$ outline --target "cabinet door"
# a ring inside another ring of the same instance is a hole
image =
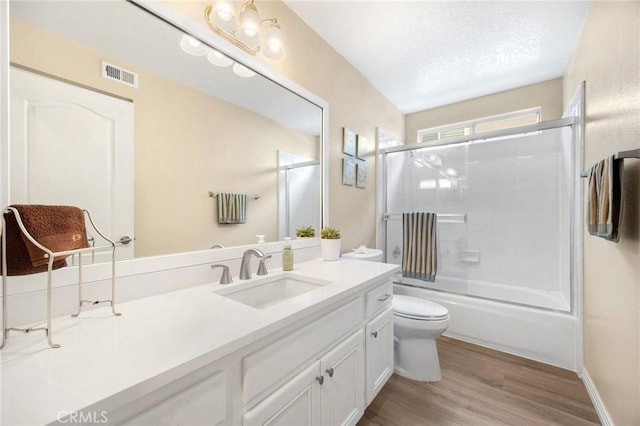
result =
[[[341,425],[355,425],[362,415],[364,411],[364,338],[362,330],[359,330],[321,358],[321,369],[325,380],[322,386],[322,425],[336,426]]]
[[[152,395],[145,396],[145,401],[161,400],[157,403],[141,411],[137,414],[123,422],[115,422],[124,425],[139,426],[210,425],[223,425],[229,422],[227,407],[227,396],[226,375],[225,371],[220,371],[194,383],[188,376],[166,386]],[[146,405],[144,401],[140,401],[140,405]]]
[[[366,327],[366,385],[367,405],[370,404],[377,394],[393,373],[394,369],[393,330],[393,314],[392,309],[388,309],[369,322]]]
[[[279,425],[283,426],[300,425],[320,426],[321,422],[321,409],[320,382],[325,381],[320,374],[320,362],[316,361],[310,366],[255,407],[243,415],[243,425],[265,425],[274,426]]]

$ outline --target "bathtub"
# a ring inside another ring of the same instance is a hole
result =
[[[449,310],[450,322],[449,328],[444,334],[448,336],[571,370],[577,372],[577,350],[578,321],[576,316],[569,312],[562,312],[503,302],[419,287],[425,285],[422,281],[402,278],[403,283],[394,280],[394,294],[408,295],[433,301],[444,306]]]
[[[480,281],[476,281],[454,277],[438,276],[435,282],[428,282],[402,277],[400,272],[395,275],[395,281],[418,287],[425,287],[432,290],[486,299],[501,302],[506,302],[526,306],[570,313],[571,305],[569,295],[559,291],[546,290],[517,286],[513,286]]]

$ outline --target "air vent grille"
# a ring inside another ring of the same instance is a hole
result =
[[[132,87],[138,88],[138,81],[139,77],[137,73],[132,72],[104,61],[102,63],[102,77],[112,80],[117,81]]]

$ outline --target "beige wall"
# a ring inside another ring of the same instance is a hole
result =
[[[407,143],[415,143],[417,139],[417,132],[422,129],[470,120],[535,107],[541,107],[542,114],[542,120],[552,120],[562,117],[562,77],[547,81],[464,101],[407,115],[405,125],[405,135]]]
[[[624,213],[620,228],[620,242],[616,244],[602,239],[585,235],[584,246],[584,365],[614,423],[620,425],[640,425],[640,160],[624,160]],[[618,151],[640,147],[640,2],[598,2],[593,3],[577,46],[569,63],[564,80],[564,101],[567,102],[581,81],[586,81],[585,165],[589,166],[603,157]]]
[[[14,63],[134,100],[135,163],[134,167],[136,256],[143,256],[206,249],[217,243],[228,245],[248,244],[257,241],[255,234],[265,234],[268,241],[277,240],[277,192],[276,149],[281,149],[311,158],[317,158],[317,138],[284,126],[249,111],[206,95],[191,88],[98,52],[16,19],[11,20],[11,59]],[[249,201],[247,223],[240,225],[218,225],[214,199],[208,196],[208,191],[259,194],[260,200]],[[100,60],[111,61],[140,74],[140,88],[135,89],[100,77]]]
[[[259,7],[262,18],[276,16],[285,33],[288,57],[282,61],[263,60],[275,70],[328,102],[330,106],[328,142],[330,146],[329,181],[329,194],[330,198],[329,219],[331,225],[340,228],[342,233],[342,253],[364,244],[371,247],[375,245],[375,201],[376,197],[375,178],[375,154],[368,156],[369,177],[366,190],[342,185],[342,128],[346,126],[367,138],[371,145],[375,140],[375,128],[380,127],[402,139],[404,130],[404,115],[376,90],[358,71],[328,45],[282,2],[278,1],[260,2]],[[203,11],[207,1],[180,1],[173,4],[176,8],[204,26]]]

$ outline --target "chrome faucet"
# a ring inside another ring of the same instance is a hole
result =
[[[273,255],[266,255],[261,258],[259,264],[257,275],[261,276],[269,274],[268,273],[268,272],[265,264],[266,260],[270,259]]]
[[[233,281],[230,275],[229,267],[226,265],[219,264],[218,264],[211,265],[211,269],[218,268],[218,267],[223,269],[219,283],[220,284],[229,284],[233,282]]]
[[[260,259],[264,257],[264,253],[262,251],[255,249],[247,249],[243,254],[241,263],[239,279],[243,280],[252,279],[250,268],[250,259],[253,254]]]

